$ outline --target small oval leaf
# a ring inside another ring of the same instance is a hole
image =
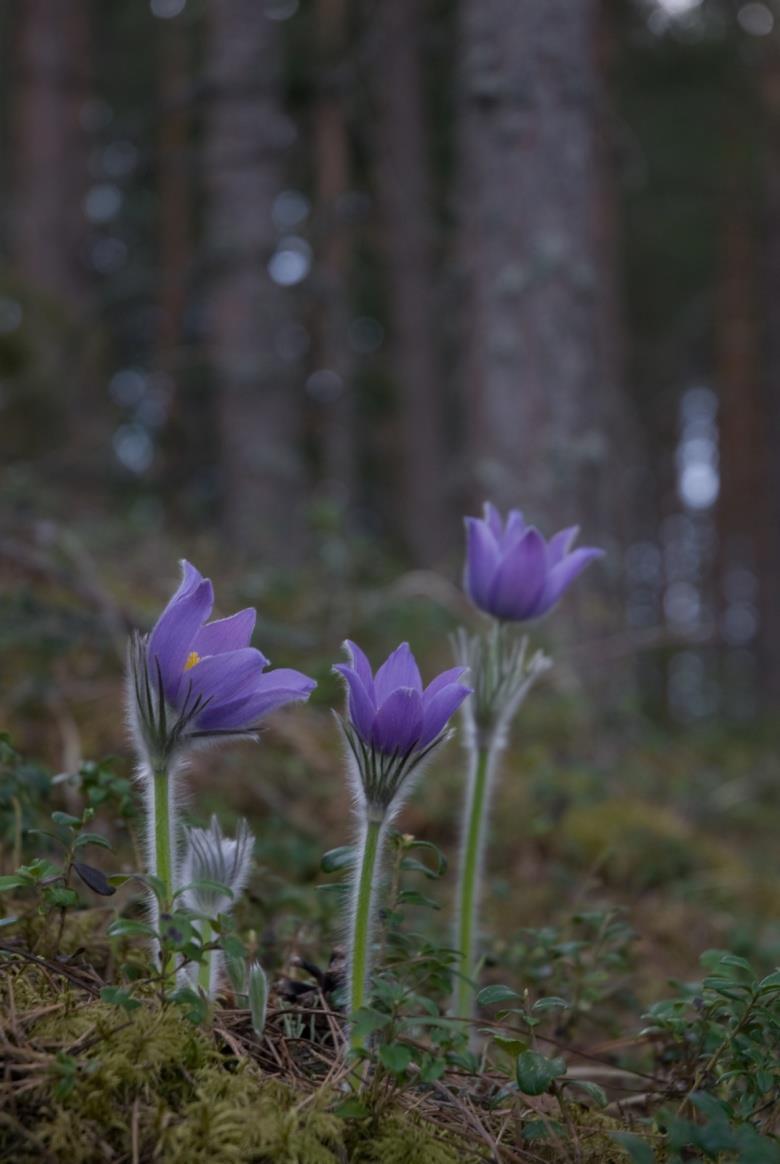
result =
[[[116,893],[116,888],[109,883],[104,873],[98,869],[82,862],[73,862],[73,868],[85,885],[95,893],[99,895],[108,897]]]

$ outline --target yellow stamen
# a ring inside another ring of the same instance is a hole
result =
[[[184,667],[185,672],[197,665],[201,660],[201,656],[197,652],[193,651],[188,655],[188,657]]]

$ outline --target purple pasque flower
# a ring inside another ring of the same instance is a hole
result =
[[[220,736],[251,733],[263,716],[288,702],[307,699],[316,682],[296,670],[280,669],[264,674],[268,661],[261,652],[249,646],[256,619],[256,611],[250,607],[227,618],[208,622],[214,599],[211,581],[203,578],[199,571],[187,561],[182,561],[182,582],[161,614],[148,638],[137,635],[131,643],[129,668],[135,697],[133,719],[153,765],[166,762],[185,740],[202,740]]]
[[[446,737],[447,722],[471,692],[471,688],[461,682],[467,668],[457,667],[445,671],[424,688],[416,661],[407,643],[402,643],[373,674],[367,657],[355,643],[347,640],[344,647],[349,657],[349,664],[336,664],[333,669],[345,679],[348,695],[348,718],[342,725],[356,763],[364,794],[369,804],[384,811],[388,808],[403,781]]]
[[[478,609],[498,619],[519,622],[533,620],[547,613],[559,600],[568,587],[590,562],[603,556],[604,550],[591,547],[572,548],[580,527],[574,526],[560,531],[547,541],[533,526],[528,526],[519,510],[510,510],[505,521],[491,503],[485,503],[483,519],[467,517],[467,556],[463,586]]]

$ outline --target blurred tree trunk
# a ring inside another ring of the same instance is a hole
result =
[[[378,174],[377,188],[389,284],[394,363],[400,398],[400,426],[402,453],[400,460],[399,517],[405,541],[418,564],[433,564],[451,540],[447,523],[446,478],[444,463],[442,378],[434,297],[436,228],[430,176],[431,160],[426,125],[421,34],[426,10],[413,0],[384,0],[378,5],[375,47],[379,109],[376,150]]]
[[[469,448],[477,501],[489,496],[501,506],[518,505],[546,532],[580,520],[587,542],[617,547],[625,517],[628,427],[620,386],[621,366],[614,269],[614,211],[606,170],[604,141],[603,16],[596,0],[463,0],[461,28],[460,253],[464,283],[463,319]],[[620,624],[620,608],[614,602],[604,625]]]
[[[189,169],[190,129],[190,70],[186,25],[180,20],[157,21],[159,38],[158,55],[159,133],[158,142],[159,206],[159,320],[157,364],[166,378],[169,397],[168,421],[165,434],[163,475],[168,495],[176,505],[190,494],[185,488],[206,450],[197,449],[203,418],[188,406],[184,338],[191,260],[191,186]]]
[[[16,9],[16,63],[18,83],[14,121],[14,225],[11,242],[16,269],[31,288],[56,298],[65,316],[82,308],[87,297],[86,267],[87,226],[83,208],[87,182],[87,141],[79,118],[88,95],[88,59],[89,37],[87,7],[83,0],[64,5],[57,0],[30,0]]]
[[[14,90],[11,147],[12,224],[8,234],[13,269],[20,281],[19,293],[25,301],[25,326],[36,333],[20,377],[26,378],[32,401],[46,402],[45,411],[56,436],[42,467],[67,491],[66,509],[77,493],[79,504],[88,508],[98,497],[94,481],[103,481],[109,465],[111,417],[103,378],[100,373],[101,337],[89,266],[91,228],[85,213],[85,198],[90,184],[89,155],[92,144],[84,127],[84,114],[92,94],[90,9],[86,0],[63,4],[55,0],[30,0],[13,8]]]
[[[275,284],[266,270],[276,242],[272,219],[272,201],[282,188],[284,156],[292,134],[282,106],[282,51],[278,24],[268,18],[258,0],[209,0],[207,45],[209,86],[205,133],[207,211],[206,224],[210,266],[207,299],[207,340],[218,389],[221,479],[225,530],[235,550],[248,555],[261,552],[279,561],[293,561],[302,551],[304,473],[301,462],[301,402],[287,366],[279,355],[279,336],[291,319],[290,292]]]
[[[776,708],[780,697],[780,604],[777,597],[780,586],[780,457],[776,454],[780,444],[780,29],[776,26],[773,36],[766,38],[761,76],[765,142],[764,209],[762,227],[762,313],[763,331],[762,422],[765,446],[769,450],[764,498],[767,527],[761,611],[760,647],[763,655],[762,685],[766,706]]]
[[[765,559],[769,530],[766,511],[767,493],[764,421],[760,389],[756,254],[750,193],[745,188],[745,163],[740,146],[740,128],[735,118],[727,112],[726,175],[722,199],[721,258],[717,330],[718,350],[720,489],[718,508],[718,557],[720,592],[718,607],[725,640],[724,693],[730,713],[751,711],[755,695],[754,678],[739,665],[753,645],[748,625],[740,628],[740,612],[752,608],[757,590],[766,582]],[[736,648],[736,659],[729,660],[729,648]]]
[[[319,369],[336,375],[327,381],[330,389],[320,400],[323,488],[348,519],[356,500],[356,453],[353,360],[348,341],[350,310],[349,297],[352,251],[344,210],[344,198],[350,187],[350,144],[348,131],[344,71],[347,49],[347,0],[317,0],[316,16],[319,59],[318,91],[314,114],[314,142],[319,246],[317,268],[319,276],[318,351]]]

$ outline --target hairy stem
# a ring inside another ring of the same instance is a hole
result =
[[[460,956],[459,960],[454,1003],[455,1013],[459,1018],[470,1019],[473,1013],[473,991],[472,982],[477,969],[476,948],[476,925],[484,852],[492,775],[501,746],[499,739],[496,735],[487,743],[481,745],[475,742],[470,748],[470,774],[462,830],[462,848],[458,890],[458,904],[455,943]]]
[[[377,868],[384,822],[370,819],[366,822],[359,849],[359,858],[355,868],[356,878],[351,925],[350,958],[350,1013],[352,1014],[365,1004],[371,957],[371,944]],[[364,1042],[353,1034],[351,1040],[352,1049],[359,1049]]]
[[[170,779],[169,774],[164,770],[156,770],[153,774],[153,793],[152,800],[153,818],[152,822],[154,867],[152,871],[162,882],[163,888],[161,899],[159,903],[159,913],[169,912],[173,907],[174,888],[175,820],[172,803]],[[167,957],[162,967],[163,973],[166,978],[172,971],[172,957]]]
[[[198,968],[198,984],[203,990],[207,997],[212,997],[212,990],[216,983],[211,981],[215,976],[215,966],[218,950],[209,950],[203,956]],[[199,923],[202,943],[205,945],[213,941],[214,933],[211,923],[207,920],[203,920]]]

